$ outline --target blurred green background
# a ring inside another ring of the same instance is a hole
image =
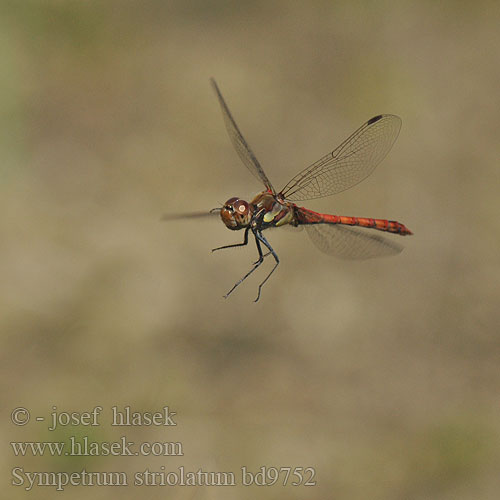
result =
[[[317,487],[151,488],[38,488],[30,498],[106,498],[239,499],[497,499],[500,488],[499,186],[500,12],[497,2],[324,1],[46,1],[1,1],[0,6],[0,316],[2,475],[10,499],[24,498],[31,493],[10,485],[14,465],[30,471],[67,470],[137,471],[164,467],[238,472],[243,465],[254,471],[262,465],[316,467]],[[256,305],[252,301],[270,260],[226,301],[221,297],[255,260],[255,247],[211,254],[211,248],[238,241],[242,235],[228,231],[217,218],[164,223],[161,214],[209,209],[236,195],[248,199],[261,189],[233,152],[208,78],[215,77],[239,125],[277,189],[296,173],[331,150],[366,120],[381,112],[401,115],[403,128],[391,153],[368,180],[344,194],[307,203],[311,209],[338,214],[396,219],[407,225],[416,235],[397,239],[407,248],[396,258],[361,262],[338,261],[319,252],[303,233],[274,231],[267,235],[282,261]],[[9,440],[63,440],[76,433],[100,440],[183,441],[185,457],[14,458]],[[101,426],[92,430],[64,428],[50,433],[41,422],[15,428],[9,414],[18,405],[47,418],[54,405],[66,411],[87,411],[100,404],[105,410]],[[129,405],[137,411],[152,411],[168,405],[177,412],[177,428],[112,429],[107,425],[111,405]]]

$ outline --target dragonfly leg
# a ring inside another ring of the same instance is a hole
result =
[[[257,261],[253,262],[253,264],[254,266],[263,262],[264,258],[268,255],[267,254],[263,254],[260,242],[257,237],[255,233],[254,232],[256,246],[258,251],[259,257]]]
[[[265,252],[267,253],[262,253],[261,249],[260,248],[260,243],[258,239],[256,237],[256,241],[257,247],[259,251],[259,258],[256,262],[252,263],[255,265],[261,258],[263,259],[272,253],[270,252],[272,251]]]
[[[269,251],[263,254],[263,258],[264,258],[270,255],[272,253]],[[252,264],[255,264],[259,261],[257,261]]]
[[[241,243],[236,244],[228,245],[223,246],[212,249],[212,252],[223,249],[238,247],[242,246],[246,246],[248,243],[248,233],[250,228],[248,226],[245,230],[244,237],[244,241]]]
[[[272,254],[275,260],[275,264],[273,268],[267,276],[259,286],[258,289],[258,294],[255,300],[256,303],[260,299],[261,291],[262,287],[267,281],[279,265],[279,259],[277,255],[274,250],[264,236],[259,232],[255,232],[257,242],[260,240],[270,251],[264,255],[262,259],[267,255]]]
[[[224,298],[227,298],[241,283],[261,265],[264,259],[264,255],[263,255],[259,239],[256,232],[254,232],[255,240],[258,252],[259,252],[259,259],[254,263],[252,268],[237,282],[235,284],[224,296]]]

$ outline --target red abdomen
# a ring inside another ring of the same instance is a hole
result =
[[[392,221],[381,219],[366,218],[360,217],[341,216],[318,213],[302,207],[296,207],[295,212],[295,218],[299,225],[312,224],[319,224],[323,223],[328,224],[340,224],[365,227],[402,235],[409,235],[414,234],[404,225],[396,221]]]

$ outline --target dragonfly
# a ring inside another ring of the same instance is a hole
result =
[[[255,303],[260,299],[262,288],[280,264],[279,257],[263,233],[265,229],[287,226],[304,227],[313,243],[324,253],[346,259],[365,259],[398,254],[404,248],[394,241],[382,236],[380,232],[392,233],[402,236],[414,234],[403,224],[392,220],[325,214],[299,206],[295,202],[320,198],[336,194],[351,188],[369,176],[388,153],[399,135],[402,122],[398,116],[390,114],[380,114],[367,121],[335,149],[295,175],[279,192],[275,189],[237,125],[214,78],[209,80],[218,99],[229,137],[242,162],[255,177],[261,181],[265,189],[248,202],[238,197],[231,197],[223,205],[208,212],[201,212],[163,217],[168,220],[218,214],[227,228],[234,231],[244,230],[243,242],[214,248],[212,252],[226,249],[247,246],[250,232],[254,238],[258,254],[258,258],[247,273],[233,285],[223,298],[228,298],[236,288],[261,266],[267,256],[271,255],[274,260],[274,265],[263,281],[259,284]]]

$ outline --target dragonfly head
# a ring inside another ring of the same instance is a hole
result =
[[[236,197],[228,199],[220,211],[220,215],[222,220],[227,227],[232,230],[238,230],[247,227],[250,223],[252,217],[253,209],[249,203]]]

